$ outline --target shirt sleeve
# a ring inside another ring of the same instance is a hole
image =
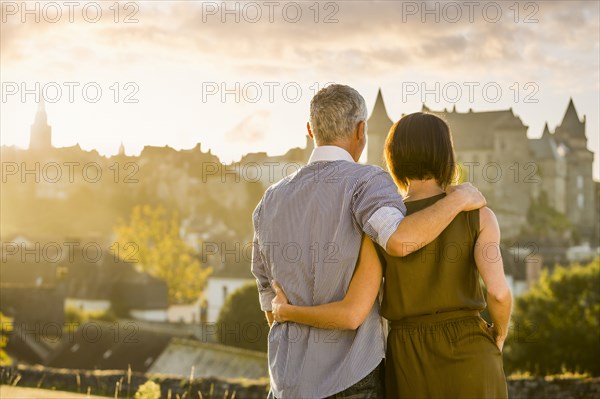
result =
[[[386,248],[387,242],[398,226],[406,214],[406,208],[390,175],[386,172],[382,170],[374,176],[360,182],[354,195],[352,209],[355,220],[360,227],[371,239],[379,244],[382,248]]]
[[[258,205],[253,214],[254,235],[253,242],[252,252],[251,271],[256,279],[261,310],[266,311],[272,311],[271,301],[276,296],[271,286],[271,279],[267,263],[260,248],[259,239],[259,226],[258,224],[262,202],[258,204]]]

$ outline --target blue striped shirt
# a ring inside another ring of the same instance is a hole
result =
[[[252,272],[256,278],[262,311],[270,311],[274,293],[269,283],[274,279],[281,284],[291,304],[307,306],[342,300],[348,288],[357,262],[363,232],[385,248],[387,241],[406,213],[406,209],[389,174],[379,167],[355,163],[349,153],[337,146],[322,146],[314,149],[309,164],[268,188],[253,214],[254,236]],[[339,392],[355,384],[371,372],[384,358],[384,334],[379,311],[379,303],[377,299],[363,324],[356,331],[323,329],[292,323],[274,323],[269,334],[269,368],[273,393],[278,398],[323,398]]]

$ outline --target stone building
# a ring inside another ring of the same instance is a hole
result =
[[[587,139],[585,131],[586,120],[585,115],[581,121],[571,98],[561,123],[555,128],[555,132],[551,133],[546,123],[542,137],[538,139],[530,140],[530,147],[535,161],[539,163],[540,169],[541,190],[546,191],[552,205],[559,211],[565,214],[571,223],[577,227],[581,236],[585,238],[593,235],[595,227],[599,220],[593,217],[596,207],[595,184],[593,178],[593,152],[587,148]]]
[[[452,131],[457,160],[461,165],[460,180],[470,182],[477,186],[486,197],[489,205],[495,211],[502,229],[503,236],[507,238],[517,236],[525,220],[530,203],[530,195],[532,188],[538,181],[536,174],[536,164],[532,161],[529,151],[527,135],[527,128],[511,109],[507,110],[480,112],[469,111],[462,113],[455,110],[432,111],[423,105],[423,112],[432,112],[446,120]]]
[[[551,133],[546,124],[542,137],[538,139],[528,139],[527,134],[528,128],[512,109],[493,111],[476,112],[470,109],[466,112],[458,112],[455,108],[451,110],[433,111],[423,104],[422,111],[435,114],[446,120],[452,131],[457,160],[461,167],[459,177],[461,181],[470,181],[482,191],[499,220],[504,239],[510,239],[517,236],[526,222],[526,216],[532,199],[545,192],[554,208],[567,216],[568,220],[577,228],[580,238],[589,241],[592,237],[598,221],[593,216],[596,209],[596,197],[592,172],[593,152],[587,149],[587,138],[585,132],[585,116],[581,121],[571,98],[561,124]],[[368,163],[385,167],[382,153],[386,137],[393,122],[388,116],[380,90],[368,122]]]

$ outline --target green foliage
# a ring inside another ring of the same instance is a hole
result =
[[[161,397],[160,385],[150,379],[140,386],[134,396],[135,399],[160,399]]]
[[[136,261],[143,270],[156,277],[163,279],[167,283],[169,300],[170,304],[187,303],[194,301],[200,296],[212,269],[201,264],[193,250],[179,235],[180,223],[177,213],[168,214],[162,206],[152,207],[147,205],[134,207],[128,224],[121,223],[116,229],[118,249],[117,255],[130,261]]]
[[[223,344],[254,350],[267,352],[267,338],[269,331],[269,327],[264,313],[260,308],[256,284],[250,283],[233,292],[228,296],[218,318],[218,325],[221,330],[220,336]]]
[[[600,260],[597,259],[586,266],[574,265],[567,267],[556,267],[551,274],[544,271],[538,283],[527,293],[517,299],[512,319],[514,333],[510,335],[505,350],[505,359],[507,371],[523,371],[538,375],[556,374],[566,372],[582,372],[600,376],[600,298]]]
[[[12,332],[12,319],[9,318],[0,313],[0,366],[6,366],[11,364],[12,362],[10,358],[3,349],[7,346],[8,339],[5,334]]]

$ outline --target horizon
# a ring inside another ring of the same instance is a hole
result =
[[[53,139],[52,144],[53,148],[67,148],[79,146],[82,151],[97,151],[99,155],[108,158],[118,155],[122,144],[125,151],[125,155],[135,157],[140,156],[144,148],[148,147],[167,148],[171,148],[177,151],[187,151],[192,150],[199,145],[202,152],[214,155],[225,165],[240,162],[243,157],[249,154],[265,153],[267,156],[274,157],[283,155],[293,148],[305,148],[305,143],[281,149],[273,150],[276,152],[262,151],[254,151],[246,152],[232,159],[228,157],[224,159],[222,154],[217,153],[200,141],[189,146],[183,147],[179,147],[173,146],[168,143],[161,145],[146,144],[141,147],[136,147],[135,153],[128,149],[122,141],[115,151],[103,152],[98,148],[83,148],[79,142],[70,145],[56,146]],[[434,109],[427,105],[427,103],[423,103],[422,106],[433,112],[449,112],[463,114],[485,112],[493,112],[511,110],[516,117],[520,119],[527,128],[527,139],[536,139],[542,136],[541,134],[533,136],[530,133],[530,127],[521,115],[515,113],[513,108],[505,109],[491,109],[481,111],[477,109],[471,108],[464,110],[457,109],[454,103],[452,108],[445,107],[438,109]],[[586,129],[587,130],[587,116],[578,111],[576,103],[571,95],[568,100],[573,102],[579,119],[586,122]],[[48,124],[52,127],[50,111],[48,111],[47,104],[42,98],[40,103],[36,103],[37,108],[42,103],[48,118]],[[0,142],[0,147],[14,147],[20,150],[29,150],[31,143],[28,142],[26,148],[17,144],[8,145]],[[546,122],[552,136],[556,127],[562,120],[568,107],[568,101],[562,116],[554,127]],[[594,166],[599,162],[598,151],[594,151],[588,146],[589,149],[594,152]],[[595,181],[600,180],[600,175],[595,167],[593,176]],[[372,106],[366,106],[370,111],[367,117],[370,117],[374,106],[374,100]],[[365,162],[366,149],[361,158],[361,162]],[[385,103],[386,110],[389,116],[388,103]],[[52,132],[53,138],[56,132],[54,128]],[[586,135],[589,141],[590,139],[588,132],[586,131]],[[401,117],[409,113],[410,112],[402,113]],[[31,121],[35,119],[35,111]],[[306,133],[303,138],[307,138]],[[383,90],[379,88],[382,92],[383,96]]]

